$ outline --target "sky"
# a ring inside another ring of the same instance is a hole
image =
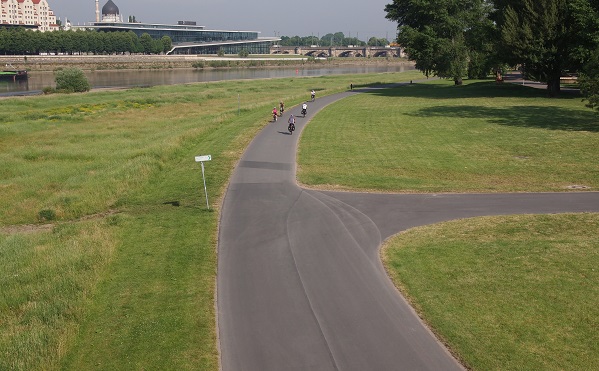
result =
[[[207,29],[222,30],[259,31],[261,37],[278,36],[323,36],[329,33],[342,32],[347,36],[356,37],[363,41],[370,37],[387,38],[391,41],[395,38],[397,25],[385,18],[384,6],[393,0],[295,0],[211,0],[113,0],[119,9],[124,21],[132,14],[138,22],[150,23],[173,24],[180,20],[195,21]],[[95,21],[95,0],[48,0],[49,6],[63,23],[66,17],[74,25]],[[100,11],[107,0],[99,0]]]

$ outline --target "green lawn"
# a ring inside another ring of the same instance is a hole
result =
[[[398,192],[482,192],[564,191],[573,186],[585,186],[599,189],[599,117],[581,104],[580,97],[565,97],[561,99],[546,99],[544,91],[506,84],[500,86],[486,82],[467,83],[458,88],[443,80],[429,83],[379,91],[352,97],[334,104],[317,116],[304,132],[299,155],[299,181],[308,185],[336,189],[367,189]]]
[[[214,83],[5,99],[0,100],[0,279],[0,370],[113,369],[218,369],[214,303],[218,210],[230,173],[250,139],[269,121],[271,108],[283,99],[289,107],[306,99],[313,88],[323,95],[348,89],[348,80],[358,84],[405,81],[419,76],[414,72],[406,74],[386,74]],[[194,162],[194,155],[212,154],[213,160],[206,164],[208,190],[213,212],[205,209],[200,165]]]
[[[453,351],[469,368],[477,370],[594,370],[599,363],[599,344],[597,330],[599,326],[599,232],[599,213],[533,216],[488,217],[454,221],[438,225],[413,229],[391,240],[384,251],[385,263],[394,281],[408,297],[416,309]]]
[[[218,210],[230,172],[249,141],[269,120],[272,107],[282,99],[288,107],[305,100],[311,88],[321,96],[347,89],[349,80],[356,85],[418,80],[418,72],[405,73],[217,83],[7,99],[0,100],[0,295],[0,370],[63,369],[218,369],[214,305]],[[321,112],[303,135],[300,160],[302,182],[314,177],[324,187],[377,189],[389,191],[491,190],[563,190],[567,185],[576,184],[597,188],[597,118],[576,98],[546,100],[543,93],[517,87],[480,84],[454,88],[441,81],[352,97]],[[568,216],[573,232],[559,241],[568,246],[591,245],[586,264],[596,264],[597,214]],[[208,189],[213,211],[205,210],[200,169],[193,156],[211,153],[213,160],[206,164]],[[589,359],[597,365],[596,351],[579,341],[555,356]],[[586,266],[556,252],[535,267],[569,261],[573,272],[585,273]],[[597,302],[597,276],[587,273],[590,286],[569,283],[565,288],[590,287],[596,291],[567,294]],[[596,330],[596,309],[590,308],[591,321],[578,317],[583,325]],[[484,370],[487,364],[468,360],[468,351],[455,348],[469,364]],[[321,146],[323,163],[315,163],[318,151],[306,146],[314,143]],[[531,238],[541,241],[547,222]],[[496,239],[506,239],[512,229],[500,230]],[[419,292],[409,292],[419,309]],[[547,216],[553,226],[566,221]],[[533,218],[525,233],[541,222]],[[527,179],[544,173],[537,182]],[[572,326],[567,333],[577,331],[582,326]],[[348,181],[354,173],[357,185]],[[494,155],[503,161],[488,161]],[[577,332],[570,339],[581,339]]]
[[[300,146],[299,180],[310,187],[391,192],[521,192],[569,191],[570,186],[584,186],[599,190],[599,116],[585,107],[577,95],[547,100],[544,91],[506,84],[502,85],[486,82],[469,82],[459,88],[444,80],[355,96],[336,103],[320,113],[304,132]],[[518,370],[591,370],[599,365],[598,310],[599,296],[599,213],[475,218],[413,229],[390,240],[381,254],[392,279],[434,331],[467,367],[477,370],[501,369]]]

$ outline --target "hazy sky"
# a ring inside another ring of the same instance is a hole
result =
[[[180,20],[194,21],[208,29],[229,30],[260,31],[260,36],[286,36],[319,36],[329,33],[342,32],[347,36],[358,37],[362,40],[373,36],[394,39],[396,35],[396,23],[386,20],[384,7],[393,0],[363,0],[359,1],[335,0],[277,0],[169,0],[112,0],[118,7],[125,22],[129,15],[134,15],[139,22],[172,24]],[[95,21],[95,0],[48,0],[50,7],[63,22],[66,16],[74,25]],[[100,10],[108,0],[99,0]]]

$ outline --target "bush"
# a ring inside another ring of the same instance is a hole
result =
[[[192,67],[198,69],[203,69],[205,66],[205,62],[202,60],[201,60],[192,63]]]
[[[44,87],[42,90],[43,94],[47,95],[50,94],[56,93],[56,89],[55,89],[52,87]]]
[[[216,68],[223,67],[229,67],[229,61],[210,61],[209,63],[210,67]]]
[[[52,221],[56,219],[56,214],[54,210],[48,209],[43,209],[38,212],[38,219],[43,222],[48,221]]]
[[[72,93],[73,92],[86,92],[90,90],[91,86],[84,73],[80,69],[74,68],[66,68],[56,72],[55,78],[56,84],[56,90],[61,91]]]
[[[242,49],[239,53],[239,57],[244,58],[248,57],[249,55],[249,51],[245,49]]]

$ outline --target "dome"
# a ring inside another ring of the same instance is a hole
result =
[[[116,6],[112,0],[108,0],[106,4],[103,6],[102,10],[102,14],[105,15],[116,15],[120,14],[119,12],[119,8]]]

